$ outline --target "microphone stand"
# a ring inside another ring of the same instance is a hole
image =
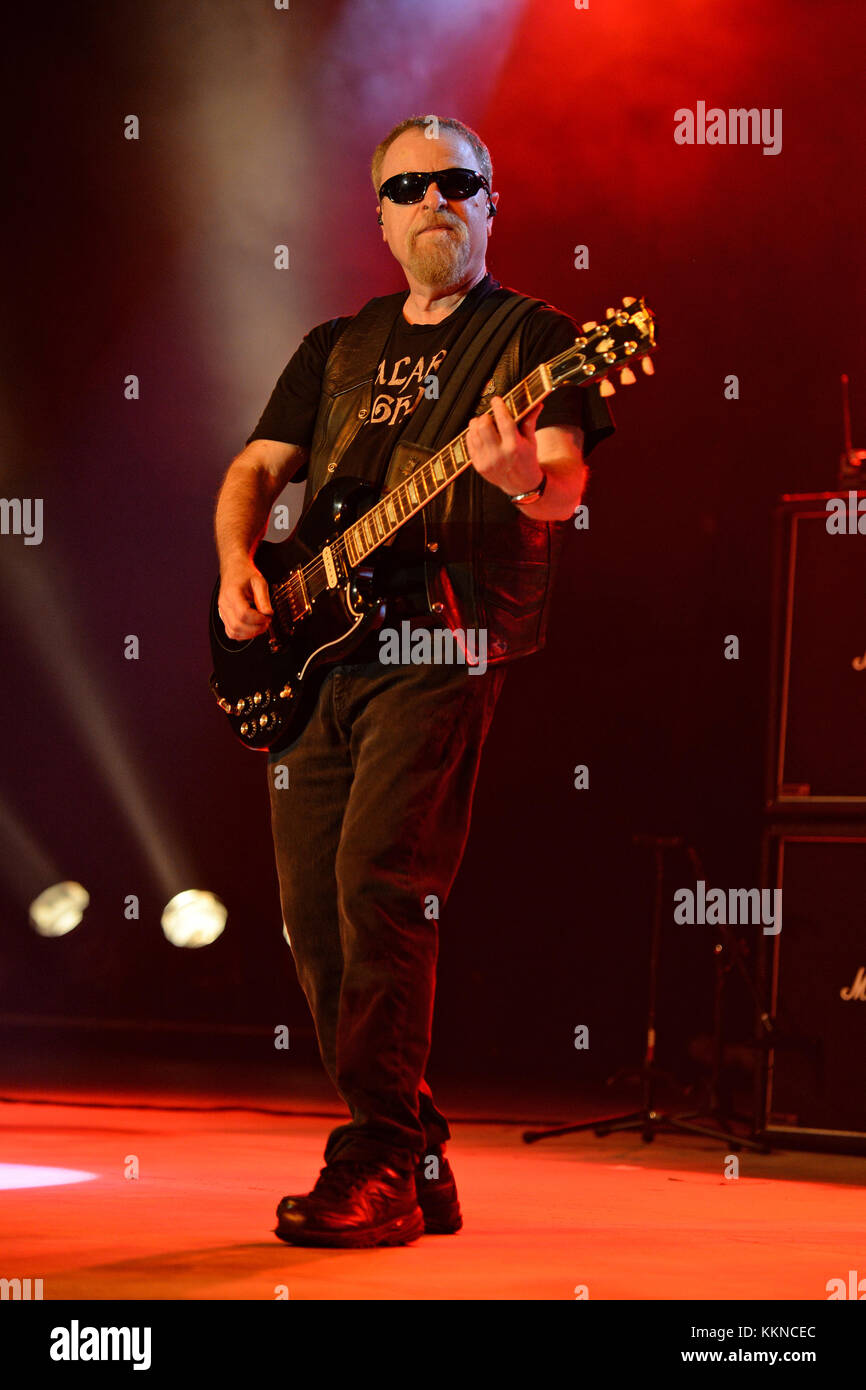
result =
[[[609,1086],[621,1077],[641,1084],[641,1107],[635,1111],[544,1130],[527,1130],[521,1135],[525,1143],[533,1143],[546,1138],[592,1130],[599,1139],[620,1131],[640,1131],[643,1143],[652,1143],[657,1133],[695,1133],[719,1140],[735,1151],[744,1146],[768,1153],[769,1145],[736,1134],[724,1126],[719,1116],[718,1087],[722,1062],[721,1005],[724,976],[728,968],[722,962],[723,946],[718,941],[714,949],[715,979],[713,1063],[711,1077],[711,1118],[715,1128],[694,1124],[694,1120],[704,1118],[701,1112],[675,1115],[656,1109],[655,1090],[657,1082],[663,1078],[683,1092],[683,1087],[659,1067],[655,1061],[658,973],[663,917],[664,855],[667,850],[686,848],[694,866],[700,871],[700,863],[695,852],[686,846],[683,837],[638,834],[632,837],[633,844],[654,850],[655,884],[650,955],[647,1021],[643,1062],[637,1071],[624,1074],[621,1070],[608,1079]],[[737,945],[725,926],[723,933],[724,939],[740,969],[744,970]]]
[[[713,948],[714,982],[713,1013],[713,1049],[708,1091],[709,1103],[707,1110],[690,1112],[673,1117],[679,1129],[729,1141],[732,1148],[742,1146],[764,1153],[771,1153],[771,1147],[765,1137],[758,1139],[737,1134],[730,1126],[729,1118],[723,1115],[719,1091],[724,1052],[723,1035],[723,998],[725,979],[735,965],[753,1001],[756,1017],[760,1012],[758,996],[754,980],[745,966],[743,942],[734,935],[727,924],[715,923],[716,937]],[[707,881],[707,876],[696,850],[691,846],[686,846],[686,851],[692,864],[696,880]],[[694,1124],[695,1119],[709,1123]]]
[[[862,480],[866,470],[866,450],[853,448],[852,442],[849,397],[849,377],[844,372],[841,376],[843,419],[843,450],[840,456],[838,482],[840,487],[854,483],[855,487],[862,487]]]

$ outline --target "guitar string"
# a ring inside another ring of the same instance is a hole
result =
[[[400,524],[404,524],[413,514],[427,503],[435,493],[444,489],[458,474],[446,479],[443,484],[438,484],[433,493],[426,495],[420,507],[412,503],[409,493],[409,484],[422,473],[432,473],[432,464],[443,455],[450,455],[450,460],[456,463],[455,446],[464,442],[465,430],[434,456],[427,460],[418,470],[387,494],[386,499],[382,499],[361,518],[346,530],[351,531],[365,523],[374,525],[369,519],[375,511],[381,518],[387,500],[397,507],[398,502],[401,511],[408,506],[408,516],[400,516]],[[504,399],[509,408],[514,406],[518,414],[523,414],[535,404],[532,394],[535,384],[542,385],[539,369],[535,370],[509,392]],[[305,583],[317,577],[319,572],[325,572],[325,564],[321,557],[317,557],[299,569]],[[332,544],[331,551],[336,551],[341,559],[348,559],[344,533]],[[526,406],[518,404],[519,393],[525,393],[527,401]],[[389,532],[386,528],[386,533],[372,549],[378,548]],[[485,414],[492,415],[492,410],[487,410]],[[421,490],[416,483],[416,490],[420,494]],[[570,349],[559,356],[566,356]],[[365,538],[361,537],[361,543],[365,543]],[[398,524],[393,530],[400,529]],[[559,360],[554,357],[553,362]],[[366,554],[373,553],[367,550]],[[366,557],[362,554],[361,559]],[[537,383],[533,380],[537,378]],[[376,531],[374,526],[374,536]]]
[[[424,506],[439,491],[450,484],[459,473],[448,479],[437,487],[434,492],[426,496],[420,506],[412,503],[408,493],[408,488],[413,479],[426,470],[429,471],[437,458],[444,454],[450,455],[455,462],[454,448],[459,442],[461,446],[467,431],[464,431],[417,470],[388,494],[386,499],[381,499],[364,516],[354,523],[336,540],[331,548],[343,561],[348,559],[345,536],[366,522],[371,524],[368,519],[375,512],[381,517],[384,510],[386,500],[396,504],[399,498],[401,510],[408,501],[410,515],[400,518],[401,525]],[[525,392],[528,404],[518,407],[513,419],[527,412],[542,398],[533,399],[533,392],[536,378],[541,386],[540,369],[536,369],[509,391],[504,399],[507,407],[517,406],[517,397],[519,392]],[[308,588],[322,573],[328,578],[325,563],[321,555],[293,572],[300,575]],[[610,335],[626,326],[612,323],[603,323],[593,330],[584,346],[588,346],[589,341],[600,334],[604,337]],[[573,345],[550,360],[547,367],[554,367],[572,354],[574,350]],[[275,594],[287,592],[293,576],[292,575],[274,590]],[[363,559],[381,544],[389,532],[386,527],[386,535],[371,548],[358,558]],[[640,335],[645,337],[651,335],[640,325]],[[637,313],[629,317],[629,325],[636,321],[638,317]],[[484,415],[492,415],[492,410],[487,410]],[[459,471],[463,471],[467,465],[464,463]],[[353,562],[348,560],[349,566],[353,568]],[[587,377],[586,384],[592,379]],[[400,529],[398,524],[393,530]]]
[[[533,400],[533,391],[536,385],[543,386],[540,369],[535,369],[506,395],[504,399],[508,407],[515,407],[514,419],[529,411],[541,396]],[[409,515],[401,518],[401,524],[410,519],[414,511],[422,509],[411,502],[408,493],[408,485],[417,474],[430,469],[434,461],[443,454],[450,454],[455,462],[454,447],[465,439],[466,430],[459,435],[432,458],[427,460],[417,472],[400,484],[387,495],[387,500],[394,502],[399,498],[401,510],[408,502],[409,506]],[[326,575],[325,563],[320,555],[293,573],[301,575],[308,590],[312,584],[322,574]],[[338,552],[340,559],[348,559],[344,532],[330,549]],[[361,518],[347,529],[347,533],[367,520],[372,513],[383,507],[386,499],[382,499]],[[574,349],[570,348],[555,356],[548,365],[553,366],[571,354]],[[434,490],[433,494],[426,496],[421,506],[425,505],[435,493],[442,490],[454,480],[458,473]],[[293,575],[277,587],[279,591],[288,591]],[[519,392],[527,396],[526,405],[518,405]],[[359,557],[363,560],[372,550]],[[483,413],[492,416],[492,409]],[[352,568],[352,563],[350,559],[348,563]],[[460,471],[466,467],[465,462]]]

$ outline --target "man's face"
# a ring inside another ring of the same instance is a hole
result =
[[[491,224],[487,211],[488,197],[483,187],[471,199],[447,201],[435,184],[431,184],[421,202],[405,205],[394,204],[387,196],[382,199],[383,238],[408,276],[424,286],[445,287],[461,283],[469,276],[480,273],[483,267]],[[439,139],[428,139],[423,129],[411,129],[400,135],[386,151],[379,179],[380,186],[393,175],[405,172],[426,172],[454,167],[467,168],[480,173],[479,164],[470,144],[456,132],[440,130]]]

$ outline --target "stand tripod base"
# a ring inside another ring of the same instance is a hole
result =
[[[688,1133],[716,1139],[735,1152],[743,1148],[764,1153],[771,1152],[769,1144],[736,1134],[711,1117],[701,1116],[698,1111],[680,1116],[649,1109],[545,1130],[524,1131],[522,1137],[525,1143],[532,1143],[543,1139],[592,1130],[600,1139],[614,1132],[640,1131],[643,1143],[652,1143],[657,1133]],[[707,1119],[711,1124],[696,1124],[691,1121]]]

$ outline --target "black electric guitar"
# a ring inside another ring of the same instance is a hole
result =
[[[268,632],[242,642],[228,638],[218,611],[219,579],[214,589],[210,615],[210,639],[214,668],[210,688],[236,735],[251,749],[267,750],[288,742],[301,731],[327,667],[341,661],[384,616],[384,605],[376,590],[374,553],[470,465],[465,431],[377,501],[376,487],[348,477],[325,484],[302,515],[291,535],[281,543],[260,543],[254,561],[268,582],[273,617]],[[603,380],[602,394],[612,394],[613,386],[603,378],[619,367],[624,385],[635,379],[627,363],[641,358],[644,371],[653,372],[649,355],[656,345],[654,316],[642,299],[626,298],[621,309],[609,309],[604,323],[585,323],[573,346],[533,371],[503,398],[516,422],[559,386]]]

